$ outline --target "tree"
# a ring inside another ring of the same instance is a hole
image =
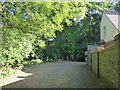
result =
[[[120,1],[119,1],[115,4],[114,8],[115,10],[120,12]]]
[[[29,57],[29,56],[31,52],[34,57],[34,54],[40,55],[38,56],[41,57],[40,54],[43,52],[39,53],[38,52],[42,50],[37,50],[44,48],[46,40],[47,40],[50,38],[55,38],[56,36],[56,31],[62,32],[61,31],[63,30],[64,26],[64,24],[71,25],[72,23],[72,19],[75,17],[79,16],[84,17],[84,16],[87,11],[87,10],[86,6],[90,4],[87,2],[67,2],[65,3],[60,1],[60,2],[16,2],[6,2],[2,3],[2,15],[1,13],[2,21],[2,29],[3,41],[2,46],[0,50],[2,52],[1,55],[1,62],[2,66],[0,67],[13,67],[20,66],[25,60],[25,59]]]
[[[84,52],[86,49],[88,44],[96,44],[100,39],[100,24],[102,13],[102,9],[107,10],[111,9],[112,6],[113,8],[113,4],[109,2],[90,2],[89,5],[85,6],[89,9],[88,10],[86,14],[85,12],[85,16],[86,17],[82,18],[79,16],[78,16],[72,20],[72,24],[71,26],[67,26],[65,23],[64,26],[65,28],[64,29],[61,33],[57,32],[57,36],[53,42],[51,43],[55,45],[53,46],[49,46],[49,48],[47,48],[48,54],[48,56],[52,56],[49,58],[53,58],[55,57],[51,55],[55,55],[59,58],[63,57],[64,60],[71,59],[70,56],[73,55],[75,60],[84,61]],[[57,53],[55,51],[56,49]]]

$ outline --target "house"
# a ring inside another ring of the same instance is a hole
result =
[[[114,11],[103,11],[101,22],[100,29],[100,35],[101,41],[108,42],[114,40],[114,37],[119,34],[120,34],[120,14],[118,12]]]
[[[113,46],[114,38],[115,36],[119,34],[120,34],[120,14],[116,11],[103,11],[102,16],[100,27],[100,39],[101,39],[98,43],[97,41],[97,45],[88,45],[87,47],[87,51],[85,52],[86,60],[89,59],[90,61],[91,57],[90,55],[89,57],[89,54],[97,50],[98,51],[99,51],[106,48],[107,47],[111,46],[112,44]]]

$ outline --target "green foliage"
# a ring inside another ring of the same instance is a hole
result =
[[[43,56],[43,52],[46,46],[45,43],[49,38],[55,38],[56,36],[56,31],[62,31],[64,27],[64,24],[71,25],[72,23],[73,18],[79,16],[84,17],[84,16],[87,11],[86,5],[89,3],[81,2],[67,2],[65,3],[61,1],[59,2],[5,2],[2,4],[1,5],[0,10],[2,13],[0,14],[2,18],[2,19],[0,22],[2,22],[1,27],[2,25],[2,31],[0,31],[1,34],[2,32],[2,39],[3,43],[1,44],[0,51],[0,59],[1,69],[5,67],[14,68],[18,67],[21,68],[23,67],[23,64],[29,64],[29,61],[33,63],[41,63],[41,61],[31,60],[34,59],[38,59],[38,58],[42,59],[44,55]],[[56,56],[54,53],[53,57],[56,58]],[[68,48],[73,49],[68,46],[65,47]],[[70,50],[69,53],[72,53]],[[28,57],[32,57],[31,59]],[[55,52],[57,52],[56,49]]]
[[[38,59],[34,59],[36,60],[31,60],[31,64],[38,64],[42,63],[42,60]]]
[[[117,1],[119,2],[115,4],[114,9],[119,12],[120,12],[120,1]]]
[[[0,74],[0,79],[5,77],[15,72],[15,70],[14,70],[9,67],[4,67],[0,70],[2,71]]]
[[[112,3],[106,2],[105,3],[101,2],[91,2],[88,4],[86,4],[86,6],[88,9],[87,13],[83,16],[85,16],[84,18],[79,16],[76,17],[74,21],[72,21],[72,25],[70,26],[66,26],[68,25],[64,24],[64,28],[63,32],[56,32],[57,34],[57,36],[54,41],[47,44],[46,55],[47,56],[51,59],[58,60],[59,58],[62,59],[67,60],[65,59],[74,60],[84,61],[84,51],[85,51],[88,44],[96,44],[100,39],[100,24],[102,12],[103,8],[105,10],[109,10],[113,5]]]

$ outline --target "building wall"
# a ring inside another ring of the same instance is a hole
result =
[[[100,27],[101,31],[100,30],[101,40],[104,40],[106,42],[113,40],[114,40],[114,38],[118,33],[118,31],[111,22],[105,14],[103,12],[103,14]]]
[[[119,72],[119,69],[118,68],[120,64],[120,34],[119,37],[112,42],[114,43],[109,46],[105,47],[106,48],[102,50],[89,53],[91,56],[92,57],[89,63],[90,66],[95,73],[97,77],[98,76],[99,76],[99,80],[100,78],[106,86],[110,88],[110,87],[114,87],[117,88],[119,83],[118,84],[118,79],[120,80],[120,78],[118,78]]]

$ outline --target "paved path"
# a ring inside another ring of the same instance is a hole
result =
[[[4,88],[100,88],[104,87],[100,82],[95,76],[91,70],[87,65],[87,64],[79,62],[56,62],[54,63],[46,63],[38,65],[32,66],[33,67],[28,67],[23,71],[34,74],[32,75],[27,77],[23,80],[17,82],[4,86]],[[17,78],[21,78],[23,77],[19,77]]]

